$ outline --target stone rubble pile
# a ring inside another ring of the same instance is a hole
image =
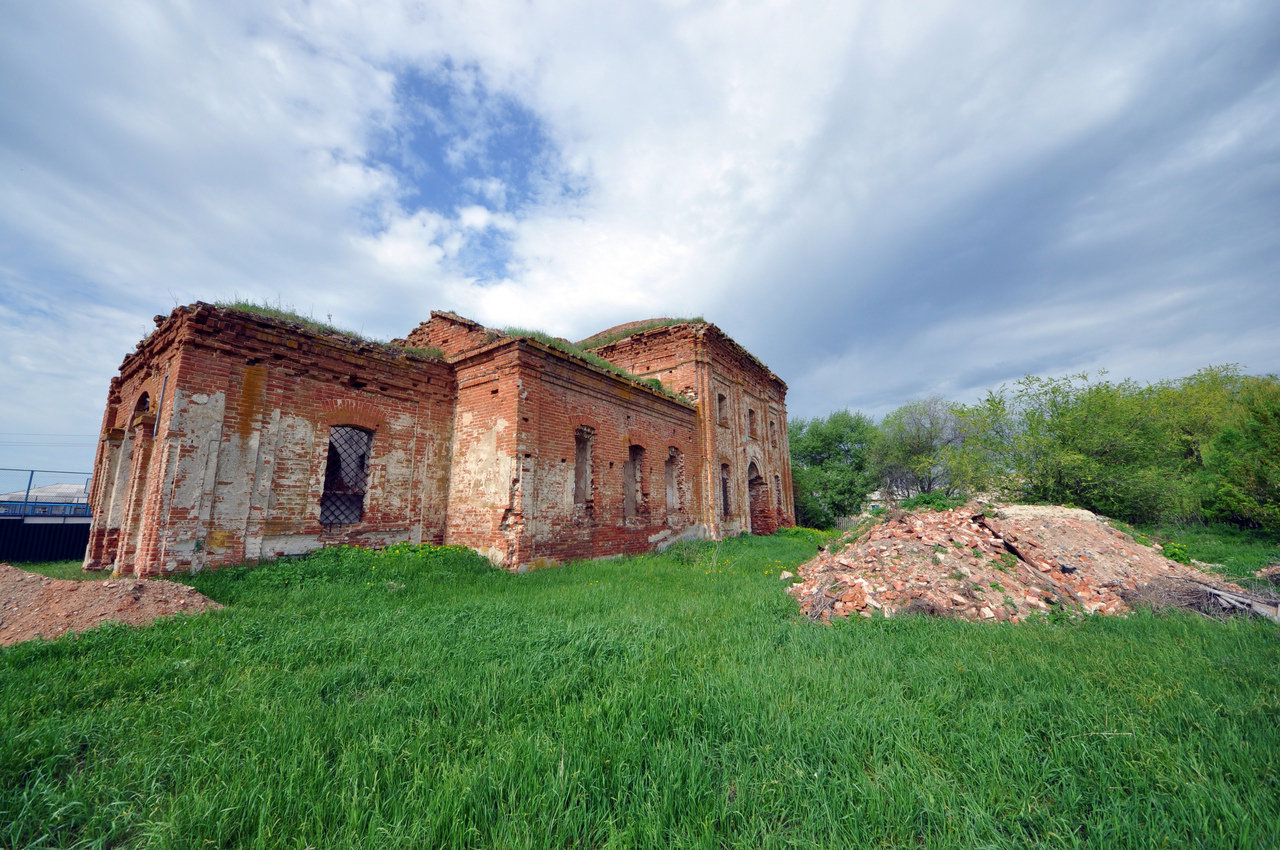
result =
[[[841,538],[799,569],[799,581],[788,590],[812,619],[895,614],[910,611],[990,622],[1015,622],[1059,608],[1074,612],[1116,614],[1128,611],[1132,602],[1145,599],[1160,604],[1181,604],[1180,600],[1203,597],[1205,587],[1244,594],[1244,589],[1200,570],[1166,559],[1157,548],[1144,546],[1088,511],[1060,507],[979,505],[973,502],[955,510],[914,514],[890,512],[888,520],[859,535]]]

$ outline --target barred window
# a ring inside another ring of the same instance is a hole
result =
[[[320,521],[322,525],[348,524],[362,521],[367,483],[367,466],[372,436],[372,432],[353,426],[332,426],[330,434],[323,495],[321,501]]]

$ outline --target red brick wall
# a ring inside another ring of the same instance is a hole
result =
[[[700,432],[698,470],[706,497],[701,509],[716,537],[750,531],[769,534],[779,526],[795,524],[789,450],[786,441],[785,384],[714,325],[697,323],[676,325],[644,331],[594,350],[597,354],[642,377],[658,377],[666,387],[697,400]],[[757,498],[758,509],[753,515],[747,472],[751,461],[756,462],[766,489]],[[729,517],[723,518],[721,507],[720,469],[723,463],[730,467]],[[758,426],[754,437],[749,430],[749,418],[754,409]],[[723,412],[718,398],[724,396]]]
[[[593,367],[588,367],[536,342],[521,343],[521,380],[525,392],[521,397],[519,455],[522,536],[516,553],[520,564],[570,560],[611,554],[642,552],[685,536],[706,537],[698,506],[702,498],[700,482],[691,473],[687,459],[697,454],[697,416],[693,407]],[[574,504],[575,434],[580,425],[593,429],[591,506]],[[664,467],[673,446],[685,460],[677,485],[677,509],[668,513]],[[627,517],[625,486],[632,445],[644,450],[633,475],[634,511]]]
[[[649,549],[685,537],[768,531],[793,519],[783,382],[711,324],[687,324],[641,332],[597,351],[641,376],[656,376],[686,400],[673,399],[530,339],[512,340],[452,314],[435,313],[405,341],[412,346],[439,348],[453,355],[448,362],[240,311],[198,304],[157,319],[157,330],[128,357],[110,387],[93,482],[94,518],[86,567],[138,572],[195,569],[294,554],[332,543],[383,545],[406,540],[467,544],[510,568]],[[319,519],[331,425],[352,425],[373,433],[362,521],[344,526],[321,526]],[[575,430],[591,428],[593,485],[589,505],[574,502]],[[720,465],[730,467],[730,516],[721,516]],[[673,509],[668,509],[666,463],[673,457]],[[149,411],[137,411],[143,392],[152,400]],[[760,474],[749,489],[748,470],[753,462]],[[749,410],[756,410],[757,431],[749,433]],[[717,396],[725,395],[723,423],[717,412]]]
[[[505,338],[501,332],[492,330],[470,320],[445,312],[433,311],[429,320],[422,323],[410,333],[405,341],[407,345],[425,349],[436,348],[443,352],[446,357],[451,359],[484,346]]]
[[[707,396],[713,402],[720,393],[726,396],[727,414],[723,421],[713,413],[713,461],[730,465],[731,494],[731,515],[719,530],[724,535],[746,531],[767,534],[779,527],[795,524],[789,451],[785,438],[785,385],[717,329],[706,335],[706,378],[709,384]],[[758,494],[758,510],[753,514],[748,470],[752,462],[756,463],[766,488]],[[754,437],[749,426],[751,411],[755,412],[757,426]],[[777,441],[770,434],[769,422],[776,423]],[[777,509],[780,495],[782,510]]]
[[[418,358],[337,335],[317,334],[238,312],[200,305],[179,310],[125,365],[112,393],[122,401],[109,407],[97,475],[109,478],[110,445],[140,389],[170,379],[152,440],[134,437],[129,488],[94,486],[94,523],[86,566],[149,574],[162,570],[199,568],[299,553],[336,542],[384,544],[444,538],[454,391],[453,371],[442,362]],[[320,526],[319,511],[331,424],[357,425],[372,431],[363,521],[345,526]],[[150,447],[148,463],[141,468],[139,447]]]
[[[514,511],[519,511],[516,466],[518,405],[521,389],[516,347],[510,344],[486,351],[476,357],[457,364],[457,407],[452,436],[453,455],[449,483],[449,512],[446,535],[446,543],[468,546],[480,551],[496,563],[506,563],[515,556],[517,529],[512,527]]]
[[[470,546],[510,568],[612,554],[646,551],[686,534],[699,536],[696,483],[686,475],[678,484],[681,505],[669,514],[666,510],[665,462],[673,445],[686,457],[693,452],[696,438],[695,414],[689,405],[674,401],[531,340],[516,340],[454,363],[459,377],[447,542]],[[575,431],[584,425],[594,430],[591,504],[574,504]],[[638,474],[643,496],[634,516],[624,516],[623,470],[633,444],[646,449]]]

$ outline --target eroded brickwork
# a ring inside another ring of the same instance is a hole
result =
[[[535,342],[521,346],[522,383],[519,445],[521,512],[516,519],[524,526],[517,554],[521,563],[639,552],[686,537],[703,537],[708,533],[697,505],[696,483],[681,469],[674,483],[676,502],[669,511],[665,464],[673,449],[680,457],[694,454],[697,438],[696,411],[691,405],[642,386],[623,381],[600,369],[582,366]],[[581,430],[590,433],[590,491],[579,505],[575,500],[576,436]]]
[[[385,346],[233,309],[197,304],[157,318],[157,329],[125,361],[110,388],[92,490],[94,520],[85,567],[146,574],[275,558],[338,543],[380,546],[407,540],[467,545],[511,569],[652,549],[684,538],[767,532],[793,521],[783,382],[712,324],[688,323],[639,331],[596,351],[639,377],[628,379],[533,339],[514,339],[452,314],[436,313],[404,339]],[[656,376],[672,393],[658,391],[639,380]],[[431,348],[444,352],[440,359],[414,350]]]
[[[194,569],[301,553],[332,542],[383,545],[403,541],[444,540],[454,391],[453,372],[447,365],[333,334],[321,334],[245,314],[201,305],[177,310],[126,361],[112,387],[96,464],[93,494],[94,519],[85,567],[147,574],[178,569]],[[331,425],[355,425],[372,433],[367,468],[368,490],[360,523],[321,525],[319,507],[324,486]]]
[[[771,371],[711,323],[678,323],[639,332],[595,349],[595,353],[642,378],[654,378],[696,403],[700,429],[697,458],[704,496],[702,507],[713,535],[722,536],[748,532],[767,535],[780,527],[795,524],[789,449],[786,439],[785,384]]]
[[[452,359],[490,344],[507,339],[502,332],[487,328],[471,320],[443,311],[433,311],[429,320],[420,324],[402,342],[406,345],[423,349],[439,349],[447,359]]]

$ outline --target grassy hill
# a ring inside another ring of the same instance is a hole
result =
[[[474,554],[450,548],[400,546],[382,553],[343,549],[250,570],[218,571],[185,579],[228,608],[199,618],[168,620],[144,629],[112,627],[51,643],[31,642],[0,651],[0,845],[18,847],[796,847],[831,846],[1028,847],[1275,846],[1280,839],[1280,630],[1269,622],[1168,615],[995,626],[907,617],[817,626],[800,617],[777,575],[811,556],[822,539],[813,532],[680,546],[663,555],[583,563],[518,576],[492,570]]]

